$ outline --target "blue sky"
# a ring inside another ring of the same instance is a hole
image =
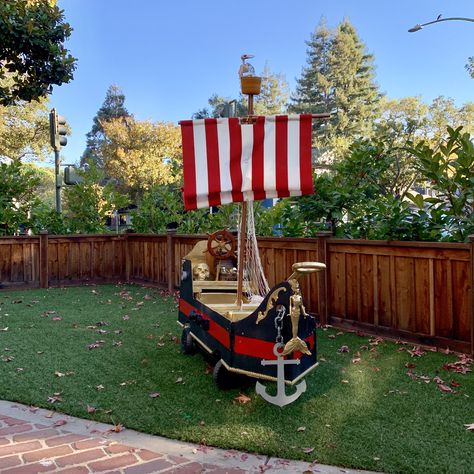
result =
[[[458,105],[474,100],[474,82],[463,68],[468,56],[474,56],[474,23],[450,21],[429,26],[416,33],[407,33],[408,27],[433,20],[441,13],[444,17],[474,17],[474,2],[470,0],[400,0],[393,2],[378,0],[284,0],[259,0],[219,1],[211,0],[170,2],[155,0],[58,0],[59,5],[74,30],[66,46],[78,60],[74,81],[55,88],[49,103],[67,118],[72,130],[68,145],[61,151],[65,162],[72,163],[78,161],[85,147],[85,134],[91,129],[93,117],[102,104],[109,84],[118,84],[126,95],[126,108],[139,119],[176,122],[188,118],[197,110],[207,105],[207,100],[213,93],[234,98],[239,93],[238,70],[242,52],[256,55],[252,62],[259,73],[267,63],[273,72],[284,74],[292,91],[306,61],[306,43],[322,16],[326,17],[329,26],[334,27],[346,16],[353,23],[368,51],[375,56],[376,79],[381,91],[390,97],[419,95],[427,102],[440,95],[452,97]]]

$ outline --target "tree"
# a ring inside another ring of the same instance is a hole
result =
[[[254,111],[255,115],[275,115],[285,113],[289,96],[288,89],[288,85],[283,74],[276,74],[271,72],[268,64],[266,64],[261,75],[262,80],[261,93],[255,98],[254,107]]]
[[[104,132],[108,139],[102,143],[101,153],[104,158],[106,173],[118,182],[122,189],[131,193],[133,200],[139,199],[143,192],[155,185],[173,183],[179,180],[181,176],[181,136],[179,127],[163,122],[138,121],[133,118],[115,119],[103,123]]]
[[[4,163],[0,162],[0,235],[12,235],[18,233],[21,226],[28,227],[30,219],[30,213],[32,209],[39,201],[35,194],[35,190],[40,181],[32,170],[22,165],[20,161],[14,161],[10,163]]]
[[[208,100],[209,108],[206,107],[195,112],[192,117],[193,119],[214,118],[222,117],[226,115],[226,105],[234,100],[230,98],[225,98],[214,93]],[[247,115],[247,108],[244,104],[242,94],[237,101],[235,99],[235,116],[242,116]]]
[[[262,79],[261,92],[254,100],[254,114],[259,115],[272,115],[285,113],[289,96],[288,89],[288,85],[283,74],[278,74],[272,73],[267,63],[260,75]],[[208,101],[210,108],[204,108],[199,110],[193,114],[193,119],[211,118],[225,117],[229,111],[226,106],[232,99],[213,94]],[[234,116],[244,116],[248,114],[247,103],[247,97],[239,93],[239,98],[235,100]]]
[[[93,165],[86,171],[77,171],[83,178],[82,182],[75,185],[66,187],[64,193],[66,215],[72,232],[87,233],[105,232],[106,228],[106,217],[110,216],[114,210],[120,209],[128,204],[128,198],[120,193],[116,192],[115,187],[110,183],[104,186],[100,184],[103,180],[103,172]]]
[[[316,124],[315,128],[317,132],[315,144],[322,152],[329,150],[337,156],[341,156],[355,139],[371,137],[372,131],[372,124],[377,114],[380,97],[374,78],[373,56],[367,53],[365,46],[360,40],[354,27],[347,19],[340,23],[334,32],[329,31],[323,18],[308,43],[307,58],[307,66],[303,69],[301,77],[297,81],[297,87],[291,109],[299,113],[335,112],[332,118],[325,123]]]
[[[105,165],[101,147],[106,139],[103,126],[103,123],[115,119],[131,117],[124,105],[125,97],[120,88],[116,85],[111,85],[108,89],[103,103],[93,120],[93,125],[91,131],[86,134],[87,140],[86,148],[80,160],[81,165],[93,163],[100,168],[104,168]]]
[[[474,56],[473,58],[472,56],[468,58],[468,62],[465,66],[465,68],[473,79],[474,79]]]
[[[0,83],[0,105],[10,105],[15,103],[19,100],[29,101],[38,99],[47,95],[53,85],[59,85],[70,82],[73,78],[73,73],[76,59],[72,57],[63,45],[65,41],[71,34],[72,30],[69,24],[64,22],[63,11],[56,6],[55,1],[41,0],[9,0],[0,2],[0,80],[9,78],[12,82]]]
[[[46,98],[29,102],[20,101],[15,105],[4,106],[0,104],[0,156],[6,157],[15,161],[38,160],[45,160],[50,153],[48,112]],[[0,80],[0,87],[5,81]]]

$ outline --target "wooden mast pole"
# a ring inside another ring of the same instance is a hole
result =
[[[243,201],[241,207],[241,219],[239,236],[238,251],[238,274],[237,297],[237,306],[241,308],[243,301],[243,276],[245,256],[245,245],[247,226],[246,228],[247,220],[247,208],[248,204],[247,201]],[[253,115],[253,94],[248,94],[248,114],[249,116]]]

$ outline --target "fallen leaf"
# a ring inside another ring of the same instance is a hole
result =
[[[451,387],[456,388],[461,386],[462,385],[458,382],[454,380],[451,380],[450,385]]]
[[[61,317],[57,316],[56,316],[51,319],[54,321],[61,321],[62,319]]]
[[[96,412],[97,410],[97,408],[93,406],[89,405],[87,405],[87,413],[91,414]]]
[[[251,398],[247,396],[246,395],[241,393],[240,395],[234,398],[234,400],[238,402],[240,404],[246,404],[250,402],[251,402]]]
[[[441,391],[445,393],[455,393],[455,391],[453,389],[446,385],[442,384],[439,384],[437,385],[440,390]]]
[[[52,404],[56,403],[57,402],[61,402],[62,400],[60,396],[60,393],[54,393],[53,395],[49,396],[48,397],[47,401]]]
[[[153,298],[154,297],[148,294],[145,294],[143,298],[145,300],[152,300]]]
[[[340,381],[342,382],[341,383],[345,384],[349,384],[349,381],[345,379],[344,379]]]
[[[63,419],[60,419],[55,422],[53,426],[57,426],[56,427],[65,425],[66,423],[67,425],[67,421]]]
[[[175,382],[177,384],[183,383],[183,379],[182,377],[178,377]]]
[[[416,346],[411,350],[407,350],[408,353],[413,357],[420,357],[425,354],[425,352],[420,346]]]
[[[115,432],[118,433],[124,430],[124,428],[122,424],[115,424],[114,427],[111,428],[107,431],[111,432]]]
[[[472,424],[464,424],[464,426],[465,426],[467,430],[474,431],[474,423],[470,423]]]
[[[1,332],[5,332],[8,331],[9,327],[5,327],[5,328],[0,329]]]
[[[118,347],[122,346],[123,342],[122,344],[122,341],[113,341],[113,345],[114,347]]]
[[[405,364],[405,367],[408,368],[416,368],[416,364],[408,362],[408,363]]]
[[[307,454],[311,453],[313,452],[315,448],[313,447],[311,448],[302,448],[303,452]]]
[[[304,432],[306,428],[305,426],[301,426],[297,428],[297,432]]]
[[[131,318],[127,315],[125,315],[121,318],[124,320],[128,320]]]
[[[341,346],[338,350],[338,352],[343,353],[348,353],[350,350],[348,346],[346,345]]]
[[[445,382],[438,376],[437,376],[433,378],[433,381],[438,384],[442,384]]]
[[[103,390],[105,387],[101,384],[97,385],[95,388],[98,390]]]
[[[150,396],[148,397],[153,398],[157,398],[161,396],[160,392],[154,392],[148,395]]]

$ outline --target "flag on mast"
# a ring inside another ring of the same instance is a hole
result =
[[[183,152],[184,187],[183,194],[185,209],[190,210],[235,202],[260,200],[271,198],[305,195],[313,193],[312,165],[312,114],[257,117],[254,124],[241,124],[239,118],[204,119],[181,121]]]

